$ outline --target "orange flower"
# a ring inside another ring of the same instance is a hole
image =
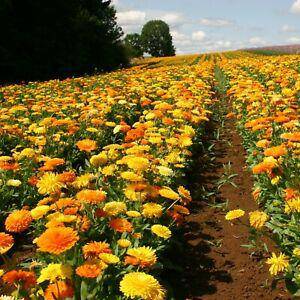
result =
[[[76,197],[79,201],[91,204],[97,204],[105,200],[106,198],[106,194],[104,191],[100,190],[92,190],[86,189],[77,193]]]
[[[64,159],[58,158],[53,158],[51,159],[50,159],[46,161],[45,160],[44,166],[40,167],[39,170],[44,171],[50,171],[54,170],[55,167],[61,165],[65,163]]]
[[[105,242],[91,242],[82,247],[83,254],[85,259],[90,258],[98,258],[100,253],[112,253],[111,249],[109,248],[109,244]]]
[[[44,298],[45,296],[45,300],[63,300],[67,298],[72,298],[74,295],[74,291],[71,285],[68,284],[64,281],[58,281],[54,283],[49,285],[46,290],[45,293]]]
[[[79,149],[79,150],[83,151],[90,152],[96,149],[97,147],[97,145],[95,141],[88,139],[83,139],[85,140],[78,141],[76,144],[76,145]]]
[[[13,285],[21,284],[24,288],[25,289],[27,289],[36,284],[36,278],[34,273],[32,272],[20,270],[13,270],[8,272],[2,276],[2,279],[6,284]]]
[[[77,232],[72,229],[73,228],[65,227],[52,227],[48,229],[40,236],[40,237],[36,239],[36,242],[39,248],[39,251],[46,252],[57,255],[68,250],[72,248],[79,239]]]
[[[32,219],[31,215],[29,211],[24,209],[23,209],[12,212],[6,219],[5,224],[5,226],[6,230],[10,232],[15,232],[19,233],[24,231],[27,230],[32,221]]]
[[[132,224],[128,221],[125,219],[121,218],[117,218],[112,220],[109,222],[110,227],[116,231],[119,232],[123,233],[124,232],[131,232],[133,228]]]
[[[102,270],[100,266],[96,264],[88,263],[86,263],[76,268],[76,274],[81,277],[90,278],[94,278],[98,277]]]
[[[7,252],[13,245],[14,244],[14,240],[12,236],[8,234],[1,232],[0,233],[0,254],[3,254]]]
[[[60,174],[58,174],[59,180],[60,182],[65,183],[71,183],[76,180],[76,175],[75,173],[71,171],[66,171],[68,172],[64,172]]]
[[[280,135],[282,136],[279,136],[283,139],[286,139],[292,142],[300,142],[300,132],[295,132],[291,133],[284,133]]]
[[[144,136],[144,130],[140,129],[132,129],[130,130],[126,133],[125,142],[131,142],[136,140]]]
[[[285,146],[283,145],[279,145],[281,146],[277,146],[265,149],[264,154],[266,156],[272,156],[276,158],[286,154],[287,152],[287,150]]]

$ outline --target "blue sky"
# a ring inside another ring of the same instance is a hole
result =
[[[154,19],[163,19],[170,25],[171,31],[176,49],[178,54],[206,52],[254,47],[269,45],[294,44],[300,44],[300,0],[114,0],[111,2],[116,6],[118,23],[121,25],[125,33],[140,32],[143,24],[149,20]]]

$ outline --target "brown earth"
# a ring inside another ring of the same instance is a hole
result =
[[[282,284],[272,289],[272,282],[264,258],[260,255],[251,255],[251,250],[241,247],[242,244],[249,244],[249,228],[242,224],[247,224],[247,213],[258,208],[251,195],[253,184],[251,175],[245,168],[245,152],[241,144],[241,139],[236,130],[232,120],[227,120],[226,128],[219,141],[213,141],[216,146],[214,150],[216,160],[208,162],[208,155],[200,155],[191,173],[193,175],[191,188],[194,192],[193,206],[185,230],[185,240],[186,244],[178,261],[183,269],[180,280],[176,282],[175,292],[173,298],[177,300],[182,299],[220,299],[224,300],[229,299],[290,299]],[[208,192],[215,190],[215,182],[223,175],[224,171],[223,165],[229,162],[232,166],[232,172],[238,175],[233,180],[238,188],[228,184],[219,189],[219,193],[210,196],[209,204],[229,202],[228,209],[240,208],[246,211],[241,223],[237,222],[233,225],[224,219],[226,210],[213,207],[207,203],[207,197],[201,198],[204,189]],[[209,170],[204,171],[203,166],[208,164]],[[271,242],[267,241],[268,247],[274,248]],[[172,283],[172,275],[168,275],[170,279]]]

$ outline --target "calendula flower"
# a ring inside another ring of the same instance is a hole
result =
[[[38,181],[36,185],[40,194],[50,194],[54,193],[59,192],[63,185],[60,181],[58,175],[50,172],[46,173],[38,180]]]
[[[72,182],[72,186],[78,189],[80,189],[88,186],[90,182],[93,178],[94,176],[91,174],[84,174],[80,176],[79,176]]]
[[[128,167],[136,171],[145,171],[149,166],[149,160],[147,158],[141,157],[130,157],[127,161],[127,163]]]
[[[115,264],[119,263],[120,260],[119,257],[113,254],[109,253],[101,253],[100,252],[99,257],[105,264]]]
[[[134,299],[138,297],[144,300],[161,300],[165,299],[165,291],[156,279],[152,276],[143,272],[131,272],[133,273],[126,274],[123,278],[120,283],[120,289],[123,294],[130,299]]]
[[[23,183],[19,180],[13,179],[9,179],[6,183],[7,186],[10,186],[17,187],[19,186]]]
[[[13,244],[14,244],[14,240],[12,236],[3,232],[0,232],[0,254],[4,254],[5,253],[12,248]]]
[[[258,229],[262,228],[267,220],[268,220],[268,215],[266,213],[259,211],[249,212],[249,217],[250,225],[255,228]]]
[[[89,243],[83,246],[82,249],[85,259],[92,258],[98,258],[101,253],[110,253],[112,252],[110,248],[109,249],[109,244],[105,242],[89,242]]]
[[[24,231],[27,230],[32,221],[32,218],[30,212],[24,209],[20,210],[14,211],[13,212],[9,214],[5,221],[5,226],[6,230],[10,232],[14,232],[19,233]]]
[[[159,194],[163,197],[168,199],[173,200],[175,201],[180,199],[179,194],[178,194],[171,189],[172,188],[165,187],[159,190]]]
[[[111,202],[107,202],[103,208],[103,211],[109,216],[115,216],[126,211],[127,209],[126,204],[124,202],[112,201]]]
[[[157,218],[161,216],[162,215],[162,211],[163,207],[159,204],[154,203],[150,202],[149,202],[143,205],[142,215],[145,217],[150,218]]]
[[[132,224],[128,221],[126,219],[120,218],[115,218],[117,219],[112,219],[109,223],[110,227],[116,231],[119,232],[123,233],[124,232],[132,232],[133,228]]]
[[[287,150],[285,146],[285,145],[282,144],[282,145],[269,148],[265,149],[264,154],[266,156],[271,156],[277,158],[286,154],[287,154]]]
[[[79,150],[83,151],[90,152],[96,149],[97,149],[97,143],[95,141],[88,139],[83,139],[85,140],[78,141],[76,144],[76,145],[79,149]]]
[[[135,182],[143,181],[143,177],[134,173],[135,172],[125,171],[127,172],[123,172],[120,174],[123,179],[130,181],[137,181]]]
[[[172,169],[164,166],[158,166],[157,168],[159,172],[160,175],[165,176],[172,176],[174,173]]]
[[[156,235],[159,237],[166,239],[170,238],[171,236],[171,232],[169,228],[165,226],[157,224],[156,225],[152,225],[151,227],[151,231]]]
[[[122,248],[126,248],[130,247],[132,243],[127,239],[119,239],[117,242],[118,245]]]
[[[126,215],[132,218],[137,218],[141,216],[141,213],[137,211],[134,211],[130,210],[132,211],[128,211],[127,210]]]
[[[46,205],[41,205],[39,206],[38,206],[30,211],[30,213],[33,219],[36,220],[40,219],[41,218],[48,212],[49,212],[50,208],[50,206]]]
[[[294,198],[290,200],[286,201],[285,208],[285,213],[300,212],[300,197],[296,197],[298,198]]]
[[[127,256],[125,259],[125,263],[127,264],[138,265],[142,267],[149,267],[156,263],[157,259],[155,252],[152,248],[144,246],[143,247],[133,248],[127,250]]]
[[[300,247],[298,247],[293,250],[293,255],[295,255],[295,256],[300,258]]]
[[[266,263],[270,265],[269,271],[272,276],[276,276],[279,273],[285,270],[289,265],[288,257],[282,253],[279,254],[279,256],[276,256],[275,252],[274,254],[273,252],[271,258],[268,259]]]
[[[74,295],[74,291],[72,286],[66,282],[64,281],[58,281],[54,283],[49,285],[48,286],[45,292],[44,296],[45,300],[62,300],[68,298],[72,298]]]
[[[90,162],[92,166],[97,167],[98,167],[102,165],[107,164],[105,163],[109,160],[108,159],[106,152],[101,152],[101,153],[97,155],[93,155],[90,159]]]
[[[39,278],[37,279],[37,283],[41,283],[45,281],[55,282],[58,280],[71,279],[71,278],[73,271],[71,266],[70,265],[55,263],[50,263],[48,266],[42,269]]]
[[[29,271],[17,270],[13,270],[6,273],[2,276],[2,280],[7,284],[12,285],[10,286],[15,286],[19,284],[25,289],[28,289],[36,284],[36,278],[34,273]]]
[[[233,220],[241,217],[244,216],[245,212],[244,211],[240,209],[235,209],[237,210],[232,210],[227,213],[225,217],[226,220]]]
[[[101,274],[102,270],[100,265],[95,263],[86,263],[76,268],[76,274],[81,277],[88,278],[95,278],[99,276]]]
[[[72,228],[65,227],[61,227],[55,228],[57,227],[53,228],[50,228],[45,231],[41,236],[36,239],[36,244],[37,244],[39,248],[38,250],[42,252],[47,252],[53,254],[58,255],[72,248],[79,239],[77,232],[72,229]]]
[[[79,201],[91,204],[97,204],[104,201],[106,198],[106,194],[104,191],[100,190],[92,190],[86,189],[81,191],[76,194],[76,197]]]

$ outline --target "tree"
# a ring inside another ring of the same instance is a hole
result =
[[[138,33],[134,33],[132,34],[127,34],[124,40],[124,42],[130,57],[141,57],[143,54],[143,48],[142,44],[141,37]]]
[[[35,80],[78,75],[91,72],[95,70],[110,70],[127,63],[124,46],[121,41],[122,29],[117,25],[115,8],[111,5],[111,1],[96,0],[0,0],[0,80],[6,81],[25,80]]]
[[[172,38],[168,24],[161,20],[153,20],[148,22],[144,25],[142,30],[141,37],[143,45],[145,51],[153,56],[157,57],[170,56],[175,56],[175,49],[172,42]]]

